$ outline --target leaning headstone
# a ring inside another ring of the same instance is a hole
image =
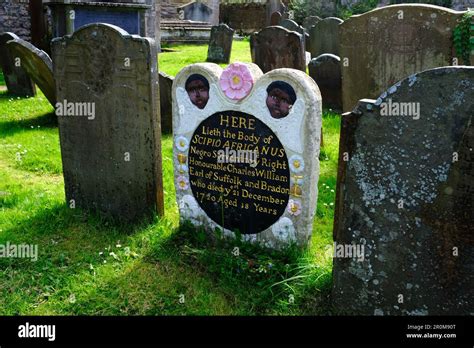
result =
[[[299,33],[277,26],[265,28],[259,32],[253,34],[250,39],[251,53],[253,63],[257,64],[264,73],[280,68],[289,68],[306,71],[306,58],[304,46],[303,36]]]
[[[21,66],[21,59],[18,57],[14,57],[7,48],[6,43],[11,40],[19,39],[17,35],[9,32],[0,33],[0,67],[3,72],[4,77],[8,91],[10,94],[22,97],[30,97],[36,94],[35,86],[25,70]]]
[[[187,221],[208,231],[211,237],[238,238],[270,248],[281,249],[294,243],[300,246],[306,245],[310,237],[317,199],[317,185],[319,173],[319,151],[321,120],[321,100],[318,88],[312,79],[303,72],[291,69],[274,70],[264,75],[255,64],[233,63],[224,70],[214,64],[195,64],[185,68],[176,76],[173,88],[173,101],[174,167],[177,199],[181,221]]]
[[[44,51],[40,50],[28,42],[18,38],[7,42],[7,47],[10,52],[15,58],[19,58],[22,67],[41,90],[50,103],[54,106],[56,102],[55,82],[52,70],[52,62],[50,57]]]
[[[282,14],[278,11],[273,13],[272,13],[270,21],[270,26],[278,26],[282,19]]]
[[[339,25],[344,21],[340,19],[335,17],[328,17],[316,23],[309,31],[309,42],[310,40],[309,50],[313,58],[317,57],[322,54],[328,53],[330,54],[339,55]]]
[[[415,74],[391,87],[376,100],[361,100],[352,113],[343,114],[342,122],[334,233],[334,279],[333,298],[338,311],[350,314],[371,315],[472,315],[474,299],[474,229],[472,221],[474,206],[474,126],[471,119],[474,114],[474,67],[442,67]]]
[[[311,60],[308,66],[309,70],[309,74],[317,84],[320,90],[322,98],[323,107],[332,109],[338,111],[342,111],[342,95],[341,64],[340,59],[338,56],[331,54],[323,54]]]
[[[343,101],[344,111],[351,111],[360,98],[375,98],[394,83],[410,75],[423,70],[443,66],[453,65],[453,44],[452,40],[453,30],[464,13],[437,6],[412,4],[385,6],[360,15],[353,16],[340,25],[339,39],[340,43],[340,56],[342,61],[343,89]]]
[[[229,63],[232,47],[233,40],[233,36],[235,31],[226,24],[220,24],[220,25],[212,27],[211,32],[210,41],[208,49],[207,61],[217,63]]]
[[[168,75],[160,71],[159,74],[159,86],[160,94],[161,126],[161,130],[163,134],[168,134],[172,133],[172,88],[174,77]]]
[[[303,26],[305,29],[308,34],[310,30],[310,29],[320,21],[321,21],[321,18],[317,16],[308,16],[310,17],[306,17],[303,22]]]
[[[156,213],[163,214],[163,199],[161,161],[160,120],[158,105],[158,84],[157,53],[153,39],[130,35],[121,28],[106,24],[92,24],[83,27],[70,36],[52,40],[52,53],[54,60],[54,71],[57,83],[57,97],[56,112],[58,119],[66,197],[69,206],[98,212],[115,219],[130,221]]]

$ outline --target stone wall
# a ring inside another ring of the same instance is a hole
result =
[[[259,3],[255,2],[250,3],[221,3],[220,8],[220,21],[228,25],[238,32],[249,34],[263,29],[266,25],[266,2]]]
[[[31,41],[31,29],[29,8],[29,4],[27,0],[2,0],[0,3],[0,32],[10,31],[14,33],[24,40]]]

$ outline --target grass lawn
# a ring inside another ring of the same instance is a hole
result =
[[[40,92],[36,98],[24,99],[13,98],[5,92],[0,92],[0,244],[37,244],[39,253],[37,262],[26,259],[0,258],[0,315],[259,315],[299,315],[332,313],[328,298],[331,286],[332,256],[332,232],[339,133],[339,115],[325,113],[323,121],[325,146],[321,152],[321,168],[317,214],[314,222],[312,244],[304,251],[292,250],[285,254],[268,252],[236,241],[230,244],[212,245],[207,242],[204,233],[187,226],[179,227],[172,167],[172,137],[168,134],[162,139],[163,149],[164,185],[166,217],[132,225],[120,225],[67,207],[65,201],[58,133],[53,109]],[[160,70],[172,75],[188,64],[205,61],[208,46],[172,46],[177,52],[159,54]],[[248,41],[234,42],[232,60],[250,61]],[[235,257],[232,253],[235,246],[240,247],[240,255]]]

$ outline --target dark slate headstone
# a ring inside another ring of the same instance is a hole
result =
[[[471,315],[474,311],[474,227],[473,223],[474,197],[474,67],[440,67],[415,74],[392,86],[376,100],[361,100],[353,112],[343,115],[340,141],[334,234],[335,245],[333,298],[338,311],[352,314],[373,315]],[[346,251],[359,251],[351,255],[344,251],[346,245]]]
[[[313,26],[309,30],[309,42],[310,40],[309,48],[312,58],[317,57],[322,54],[328,53],[336,55],[339,55],[339,25],[344,21],[340,19],[335,17],[329,17],[319,21]]]
[[[417,4],[404,4],[382,7],[360,15],[352,16],[339,26],[340,56],[342,61],[343,87],[343,111],[351,111],[361,98],[375,98],[381,93],[396,82],[410,75],[424,70],[453,64],[453,31],[464,13],[437,6]]]
[[[155,0],[110,0],[106,1],[84,0],[43,0],[43,3],[51,9],[51,23],[52,35],[54,38],[72,34],[76,30],[85,25],[96,23],[105,23],[118,26],[129,33],[153,38],[157,40],[157,46],[159,46],[159,24],[159,15],[160,3]]]
[[[25,70],[21,66],[21,59],[12,55],[6,45],[8,41],[20,38],[16,35],[10,32],[0,33],[0,67],[3,72],[4,77],[8,91],[10,94],[22,97],[30,97],[36,94],[35,86]]]
[[[308,34],[310,30],[310,29],[320,21],[321,21],[321,18],[317,16],[308,16],[310,17],[306,17],[303,22],[303,26],[305,29]]]
[[[270,21],[270,26],[278,26],[282,19],[282,14],[278,11],[277,11],[273,13],[272,13]]]
[[[7,42],[7,47],[13,56],[20,58],[23,69],[25,69],[29,76],[41,90],[50,103],[54,106],[56,102],[55,82],[52,70],[52,62],[48,54],[29,43],[21,39],[18,38]]]
[[[53,40],[52,44],[58,101],[55,108],[58,119],[66,197],[69,206],[96,211],[116,219],[131,221],[156,212],[163,214],[162,172],[161,167],[160,116],[158,108],[158,76],[156,47],[153,39],[134,36],[117,27],[106,24],[91,24],[80,29],[71,36]]]
[[[172,133],[172,87],[174,78],[162,72],[159,72],[159,81],[160,99],[161,121],[161,130],[163,134],[168,134]]]
[[[120,27],[129,33],[138,35],[141,33],[140,18],[138,11],[112,11],[108,9],[76,8],[75,13],[74,28],[77,29],[88,24],[97,23],[106,23]]]
[[[225,24],[221,24],[213,27],[211,29],[210,44],[209,42],[207,61],[217,63],[229,63],[232,47],[233,40],[234,30]]]
[[[323,54],[311,60],[308,66],[310,75],[316,82],[321,92],[322,97],[323,107],[332,109],[338,111],[342,111],[342,97],[341,62],[338,56],[331,54]]]
[[[259,32],[253,34],[250,39],[251,53],[253,62],[258,65],[263,72],[267,72],[274,69],[283,68],[291,68],[303,71],[306,71],[306,65],[303,35],[293,31],[291,31],[279,26],[274,26],[265,28]]]

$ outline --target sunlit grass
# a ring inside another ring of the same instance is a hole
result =
[[[181,315],[252,315],[267,314],[288,315],[327,314],[331,312],[328,297],[331,286],[332,259],[330,255],[332,232],[339,133],[339,115],[325,112],[323,120],[325,146],[322,150],[318,205],[313,231],[312,245],[305,250],[290,250],[285,253],[270,252],[238,242],[210,244],[204,233],[189,226],[180,227],[173,180],[172,155],[172,137],[166,134],[162,140],[165,205],[166,217],[131,225],[118,224],[66,207],[58,132],[52,107],[40,92],[36,98],[22,99],[11,98],[6,92],[0,92],[0,244],[11,243],[39,244],[39,261],[0,258],[0,315],[28,314],[75,315],[158,315],[162,314]],[[174,76],[185,65],[206,60],[207,46],[176,46],[181,52],[160,54],[160,69]],[[233,60],[250,61],[248,42],[234,42]],[[240,254],[237,258],[232,253],[234,246],[239,246]]]

